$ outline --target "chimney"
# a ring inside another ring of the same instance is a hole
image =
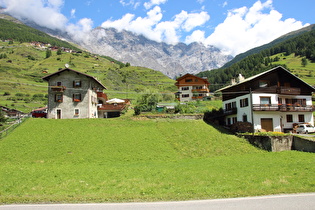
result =
[[[237,83],[239,83],[245,80],[245,78],[240,74],[239,74],[236,80],[237,80]]]

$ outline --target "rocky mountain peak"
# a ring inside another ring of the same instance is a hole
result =
[[[181,74],[190,73],[194,74],[202,71],[209,70],[220,67],[233,58],[231,57],[233,56],[225,55],[217,48],[213,46],[206,47],[206,46],[200,43],[192,43],[188,45],[181,43],[174,45],[170,45],[162,42],[158,42],[148,39],[142,35],[138,35],[125,30],[119,31],[113,28],[105,28],[97,27],[92,31],[87,40],[78,44],[91,52],[112,57],[123,62],[128,62],[135,66],[142,66],[154,69],[160,71],[171,78],[174,78]]]

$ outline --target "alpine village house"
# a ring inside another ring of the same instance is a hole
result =
[[[108,117],[110,113],[117,115],[125,106],[125,104],[106,104],[107,99],[107,95],[102,92],[106,87],[93,77],[89,75],[67,68],[65,68],[42,78],[43,80],[48,81],[48,103],[47,118],[58,119],[88,118],[99,118]]]
[[[191,74],[186,74],[183,76],[179,77],[176,81],[175,85],[178,87],[178,91],[175,95],[177,100],[184,102],[195,100],[201,100],[206,97],[209,96],[209,84],[210,84],[206,78],[202,78],[195,76]]]
[[[237,79],[233,81],[231,85],[218,90],[222,93],[224,119],[225,125],[229,126],[237,122],[249,122],[253,125],[252,130],[256,132],[261,130],[279,132],[286,132],[293,131],[296,124],[303,123],[307,123],[314,124],[313,116],[312,93],[315,89],[291,73],[283,67],[279,66],[249,78],[245,80],[240,74]]]

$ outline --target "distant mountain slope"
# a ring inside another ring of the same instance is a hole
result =
[[[225,68],[229,67],[233,64],[238,62],[250,55],[261,52],[261,51],[272,47],[273,46],[292,38],[293,38],[307,32],[311,31],[315,29],[315,24],[313,24],[311,25],[298,30],[291,32],[280,37],[269,43],[252,49],[240,54],[236,56],[230,61],[223,65],[221,68]]]
[[[0,39],[4,40],[8,39],[12,39],[16,41],[25,42],[30,42],[35,41],[45,43],[49,43],[53,46],[63,47],[73,49],[79,50],[79,48],[75,46],[74,46],[67,42],[51,36],[43,32],[28,26],[13,18],[9,16],[2,14],[0,14]]]
[[[125,62],[129,62],[133,65],[139,66],[143,66],[160,71],[171,78],[187,73],[197,73],[203,71],[221,67],[223,64],[232,59],[232,56],[224,55],[219,49],[212,46],[207,48],[203,44],[195,43],[188,45],[181,43],[174,45],[169,45],[165,43],[161,43],[150,40],[141,35],[137,35],[131,32],[125,31],[120,32],[112,28],[104,28],[98,27],[93,30],[87,42],[77,43],[92,52],[103,55],[108,55],[118,60]]]

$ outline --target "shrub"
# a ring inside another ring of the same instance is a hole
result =
[[[11,95],[10,92],[4,92],[3,96],[7,96]]]

